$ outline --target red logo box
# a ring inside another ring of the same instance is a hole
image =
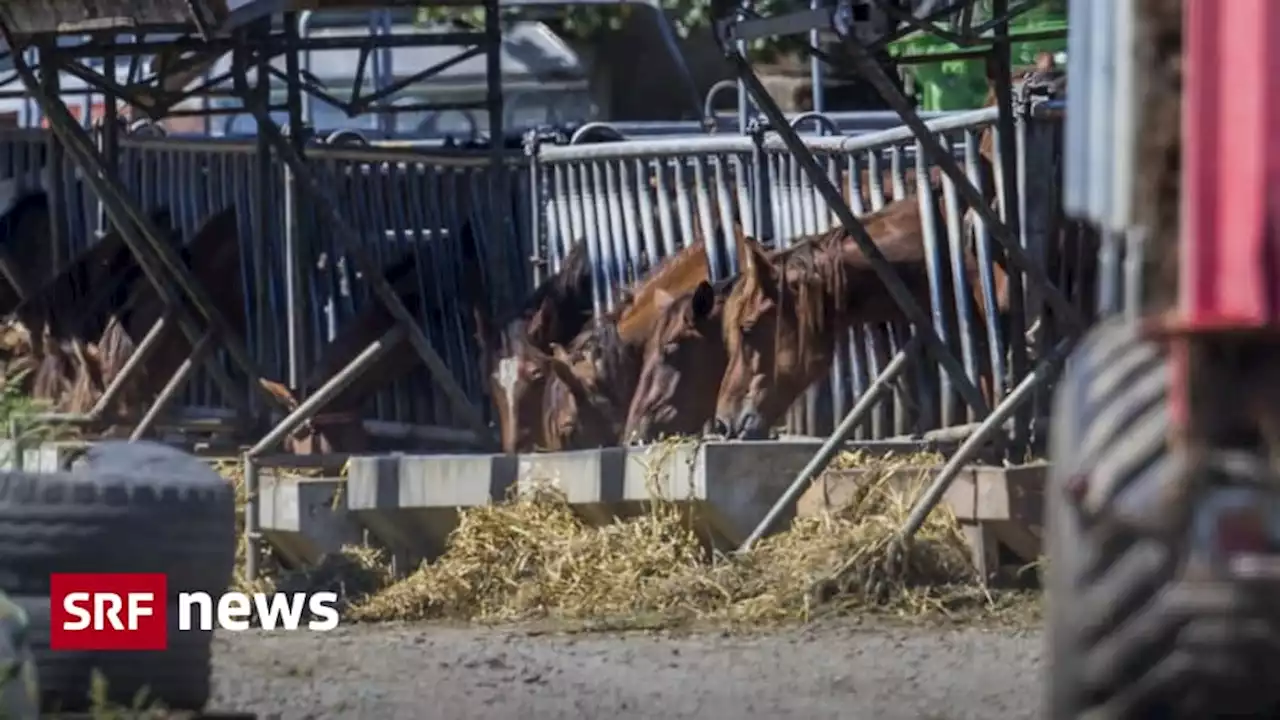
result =
[[[160,573],[61,573],[51,575],[51,616],[50,649],[57,650],[153,651],[167,649],[167,577]]]

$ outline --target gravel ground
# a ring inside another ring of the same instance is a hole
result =
[[[745,636],[723,634],[550,634],[527,631],[412,625],[345,627],[326,634],[270,635],[254,631],[216,638],[214,710],[256,712],[262,720],[317,718],[521,718],[703,718],[854,718],[870,720],[1032,719],[1038,716],[1041,638],[1037,632],[1008,629],[935,629],[824,625]]]

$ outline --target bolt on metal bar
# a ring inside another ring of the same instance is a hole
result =
[[[840,192],[826,175],[797,133],[787,122],[784,114],[769,95],[745,58],[737,53],[730,53],[729,57],[739,75],[775,130],[786,144],[803,171],[810,179],[865,256],[908,321],[916,326],[918,335],[923,338],[927,350],[952,378],[956,390],[978,415],[986,415],[989,409],[982,395],[967,377],[962,366],[935,331],[932,322],[916,302],[865,228],[854,215]]]

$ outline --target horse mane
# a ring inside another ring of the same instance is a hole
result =
[[[780,273],[780,303],[793,289],[797,317],[800,347],[809,347],[811,341],[829,329],[832,322],[847,310],[847,276],[842,250],[848,235],[843,227],[837,226],[822,233],[798,238],[795,244],[778,254],[774,260]]]

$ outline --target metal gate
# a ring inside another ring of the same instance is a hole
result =
[[[597,311],[612,307],[613,286],[631,283],[648,265],[681,249],[700,231],[713,243],[713,274],[719,278],[737,272],[732,227],[738,221],[747,234],[779,248],[840,223],[777,135],[757,133],[753,136],[656,139],[577,146],[538,146],[530,172],[538,198],[535,219],[539,241],[535,247],[554,269],[573,242],[586,242],[597,282]],[[990,377],[988,404],[995,407],[1058,340],[1039,327],[1044,307],[1042,290],[1024,276],[1010,310],[1016,335],[1004,332],[994,316],[997,247],[975,214],[969,215],[951,181],[943,176],[936,189],[922,181],[931,166],[921,145],[907,127],[854,136],[805,136],[804,141],[858,214],[881,208],[891,199],[915,192],[921,205],[931,291],[929,315],[975,387],[985,366]],[[949,115],[926,123],[929,129],[962,164],[977,187],[991,186],[999,218],[1015,197],[1021,221],[1013,231],[1029,257],[1044,271],[1057,255],[1063,230],[1057,200],[1061,114],[1028,104],[1016,124],[1017,176],[1001,177],[997,142],[993,142],[995,176],[987,179],[979,159],[982,134],[996,131],[996,108]],[[801,435],[826,435],[915,333],[910,326],[869,325],[854,329],[840,346],[829,378],[796,405],[786,429]],[[914,369],[855,431],[856,439],[870,440],[917,436],[931,430],[970,428],[980,420],[958,397],[947,374],[932,362],[917,358]],[[1078,308],[1092,308],[1094,291],[1085,252],[1053,264],[1060,287]],[[943,265],[944,249],[976,248],[980,287],[972,287],[961,265]],[[1027,430],[1039,413],[1032,406],[1014,423]],[[932,222],[934,208],[942,209],[942,224]],[[975,298],[983,298],[987,316],[981,316]],[[1050,389],[1040,389],[1042,407]]]

